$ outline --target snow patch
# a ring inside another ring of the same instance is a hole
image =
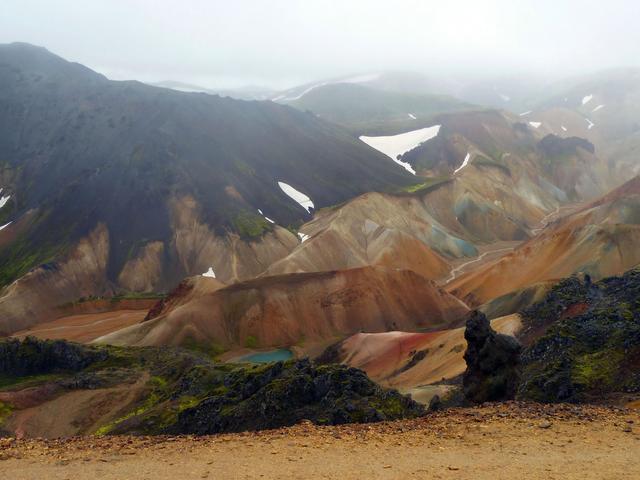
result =
[[[11,221],[9,222],[4,225],[0,226],[0,231],[1,231],[7,227],[13,222]]]
[[[500,98],[505,102],[508,102],[512,99],[509,96],[501,93],[500,95],[499,93]]]
[[[416,120],[417,118],[416,116],[410,113],[408,113],[408,115],[411,119]]]
[[[298,232],[298,235],[301,241],[301,243],[305,242],[306,240],[310,238],[310,236],[301,232]]]
[[[597,106],[592,110],[592,113],[596,112],[605,107],[605,105],[603,104],[601,104]]]
[[[542,124],[541,122],[530,121],[529,124],[530,125],[535,128],[539,128]]]
[[[258,209],[258,212],[269,222],[273,224],[275,224],[275,221],[264,215],[261,209]]]
[[[565,132],[566,132],[568,131],[566,127],[563,125],[561,125],[561,129]]]
[[[593,99],[593,94],[589,94],[591,95],[584,96],[582,100],[582,105],[585,105]]]
[[[467,153],[465,158],[463,162],[458,168],[454,170],[454,174],[458,172],[468,165],[469,161],[471,157],[470,153]]]
[[[391,158],[392,160],[403,167],[408,171],[415,175],[415,171],[409,163],[400,161],[398,157],[411,150],[423,143],[437,136],[441,126],[437,125],[428,127],[391,136],[380,136],[374,137],[364,136],[360,136],[359,139],[368,145]]]
[[[519,114],[520,117],[525,116],[530,114],[533,112],[530,110],[528,111],[526,111]]]
[[[299,191],[293,187],[284,182],[278,181],[278,185],[283,191],[283,192],[299,204],[308,211],[312,208],[314,208],[314,204],[309,197],[305,194]]]
[[[4,196],[0,197],[0,208],[4,207],[11,197],[11,195],[6,195],[8,196]],[[0,189],[0,191],[1,193],[2,189]]]
[[[216,278],[215,272],[214,271],[212,267],[208,267],[210,268],[206,272],[202,274],[203,277]]]
[[[587,121],[588,125],[588,130],[592,129],[595,125],[590,119],[586,118],[584,119]]]

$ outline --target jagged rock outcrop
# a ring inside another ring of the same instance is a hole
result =
[[[3,383],[0,399],[7,406],[5,418],[0,418],[0,430],[12,435],[18,431],[30,436],[56,437],[62,435],[93,434],[203,434],[265,429],[293,425],[303,420],[325,425],[413,418],[424,414],[424,408],[409,397],[377,385],[361,370],[340,365],[318,365],[308,360],[290,361],[265,364],[220,364],[207,357],[184,349],[162,348],[127,348],[84,346],[63,341],[41,341],[29,338],[22,342],[15,340],[0,342],[0,373]],[[21,411],[30,408],[29,417],[42,421],[20,420]],[[24,376],[38,374],[25,385]]]
[[[640,270],[634,269],[621,276],[608,278],[593,284],[589,276],[569,278],[556,285],[543,301],[523,311],[523,318],[527,328],[527,337],[538,336],[521,356],[522,374],[517,396],[522,399],[544,402],[565,402],[602,401],[611,395],[640,392],[640,278]]]
[[[518,366],[521,347],[517,340],[513,337],[496,333],[491,327],[490,322],[484,314],[478,311],[473,311],[466,322],[465,338],[467,342],[467,348],[464,358],[468,366],[463,377],[463,387],[465,398],[474,403],[512,399],[515,395],[518,385]]]
[[[27,337],[23,340],[9,339],[0,342],[0,375],[11,377],[49,373],[55,371],[79,371],[98,361],[106,359],[108,355],[106,351],[60,340],[53,341],[49,340],[40,340],[33,337]]]
[[[207,398],[197,405],[182,412],[177,422],[167,430],[174,433],[207,434],[263,429],[295,424],[305,419],[317,424],[331,425],[358,422],[358,423],[415,417],[424,413],[423,407],[394,390],[384,390],[369,379],[363,371],[339,365],[326,365],[318,366],[308,360],[293,362],[282,362],[233,372],[224,377],[224,394]]]

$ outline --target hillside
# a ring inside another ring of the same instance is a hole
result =
[[[292,425],[304,420],[326,425],[379,421],[420,416],[425,410],[409,398],[376,385],[361,371],[340,366],[318,366],[307,360],[271,363],[267,365],[222,365],[202,356],[176,349],[89,347],[61,341],[42,341],[28,338],[23,341],[7,340],[0,343],[0,434],[22,437],[55,437],[82,434],[102,435],[113,434],[208,434],[266,429]]]
[[[99,338],[96,342],[120,345],[156,346],[167,345],[197,345],[201,348],[219,353],[244,347],[253,348],[269,348],[297,346],[305,348],[361,331],[376,332],[398,329],[438,328],[457,324],[468,310],[455,298],[441,291],[431,282],[411,271],[376,267],[366,267],[348,270],[285,275],[266,277],[239,283],[207,293],[192,294],[188,286],[180,287],[170,307],[154,310],[148,319],[141,323]]]
[[[461,276],[446,286],[447,290],[471,304],[478,305],[510,292],[543,281],[563,278],[577,272],[584,272],[596,279],[622,273],[640,263],[640,255],[635,247],[640,233],[638,210],[640,206],[640,178],[636,177],[622,186],[598,200],[586,205],[578,211],[552,223],[537,236],[517,248],[497,261]]]
[[[409,174],[343,130],[314,116],[270,102],[246,102],[204,94],[178,92],[134,82],[114,82],[80,65],[68,62],[43,49],[25,44],[0,45],[0,181],[3,197],[0,217],[0,285],[5,286],[18,279],[0,299],[0,331],[16,330],[46,315],[45,309],[83,296],[108,294],[113,291],[163,291],[176,285],[183,277],[205,272],[211,266],[220,280],[227,281],[253,277],[297,246],[298,239],[290,231],[312,216],[294,197],[304,194],[317,208],[342,202],[367,191],[395,188],[414,182]]]
[[[335,83],[316,87],[299,98],[286,104],[303,111],[310,111],[322,118],[346,127],[356,135],[375,135],[392,134],[425,126],[436,114],[473,109],[471,105],[445,95],[431,95],[379,90],[366,84],[348,83]]]

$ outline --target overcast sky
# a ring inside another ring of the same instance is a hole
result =
[[[638,65],[640,61],[640,0],[324,0],[0,0],[0,43],[23,41],[43,46],[68,59],[82,63],[114,79],[177,80],[209,87],[223,87],[256,84],[283,87],[320,78],[360,72],[387,70],[496,72],[525,70],[570,73],[616,66]]]

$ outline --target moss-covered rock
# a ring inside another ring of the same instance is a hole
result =
[[[587,275],[583,278],[573,277],[556,285],[545,299],[523,312],[524,323],[532,330],[541,332],[541,336],[526,349],[521,357],[522,377],[517,396],[522,399],[550,402],[562,401],[573,402],[598,400],[607,395],[620,392],[640,392],[640,271],[633,270],[620,277],[611,277],[594,284]]]
[[[363,371],[339,365],[317,365],[307,360],[275,363],[252,368],[238,369],[225,376],[223,382],[227,389],[225,394],[209,396],[196,405],[181,412],[175,424],[167,432],[205,434],[224,432],[263,429],[295,424],[304,418],[318,424],[338,424],[358,422],[370,422],[419,416],[424,409],[409,398],[395,391],[382,389],[370,380]]]
[[[367,422],[416,416],[423,413],[422,407],[394,390],[386,390],[376,385],[362,371],[339,365],[317,365],[307,360],[243,365],[217,363],[204,353],[174,348],[91,346],[78,345],[64,341],[43,341],[30,338],[23,341],[7,340],[0,343],[0,387],[20,388],[21,380],[38,374],[40,383],[56,382],[58,391],[107,388],[127,383],[136,378],[148,378],[139,399],[116,419],[98,427],[95,433],[100,435],[121,433],[140,434],[184,433],[202,434],[271,428],[295,424],[305,418],[319,424],[335,424],[353,422]],[[11,413],[10,407],[1,406],[0,413],[4,418]],[[59,375],[42,375],[57,371]]]
[[[24,340],[8,339],[0,342],[0,375],[9,376],[23,376],[47,373],[60,370],[65,371],[81,371],[93,363],[106,359],[107,355],[106,351],[94,348],[90,348],[60,340],[42,340],[27,336]]]

